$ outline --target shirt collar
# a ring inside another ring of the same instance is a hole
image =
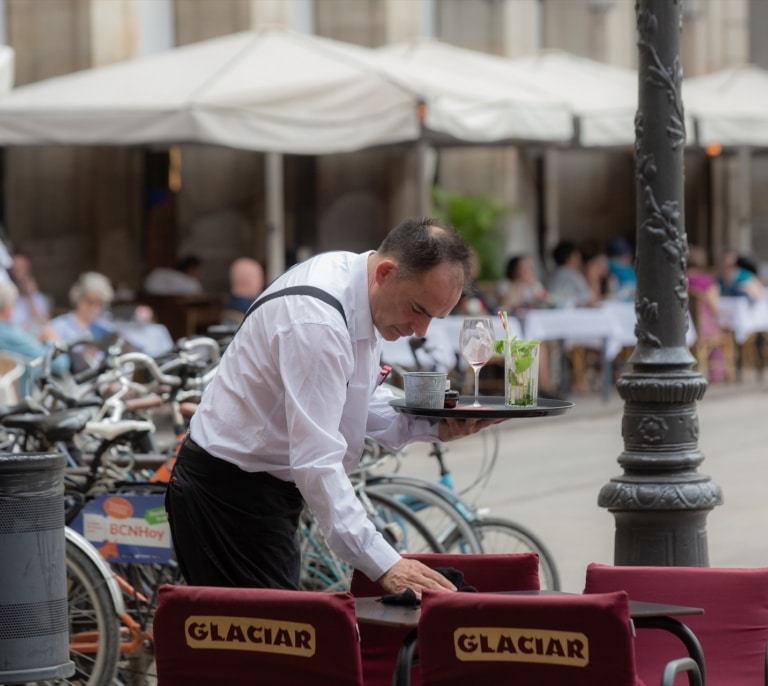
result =
[[[354,319],[355,325],[352,334],[357,340],[370,339],[380,340],[380,336],[373,323],[370,306],[368,284],[368,264],[369,256],[375,251],[368,251],[358,255],[353,259],[351,267],[351,274],[354,286],[353,290],[354,296]]]

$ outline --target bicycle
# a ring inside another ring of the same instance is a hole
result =
[[[70,448],[71,467],[65,470],[66,559],[71,658],[76,667],[74,677],[46,683],[98,686],[130,684],[136,686],[147,684],[148,668],[153,655],[152,622],[159,587],[164,583],[182,582],[170,542],[170,533],[164,520],[164,485],[146,482],[142,470],[162,465],[166,455],[144,457],[141,471],[136,469],[135,447],[146,443],[141,439],[154,434],[155,424],[147,417],[134,416],[138,409],[155,405],[151,387],[180,388],[180,378],[162,372],[153,359],[140,353],[128,353],[118,356],[110,370],[99,375],[95,384],[111,388],[111,394],[101,398],[101,407],[88,410],[69,409],[7,417],[2,420],[14,426],[14,440],[28,449]],[[155,512],[155,522],[142,522],[141,529],[152,532],[161,530],[166,544],[148,551],[139,549],[117,550],[121,532],[103,535],[103,545],[96,546],[84,534],[92,535],[100,514],[114,513],[117,523],[103,522],[103,526],[133,526],[129,511]],[[42,378],[43,396],[67,407],[78,404],[77,397],[49,378]],[[132,379],[138,364],[150,374],[150,384],[139,384]],[[42,403],[28,399],[44,410]],[[128,398],[129,391],[140,397]]]
[[[392,496],[406,504],[424,520],[447,552],[477,553],[481,552],[496,553],[535,552],[539,555],[541,587],[546,589],[560,590],[559,574],[553,556],[541,540],[528,528],[512,520],[490,516],[487,511],[465,497],[470,490],[477,488],[476,500],[490,478],[499,453],[498,429],[491,427],[479,435],[483,441],[493,443],[490,447],[484,443],[483,457],[478,475],[472,484],[459,492],[445,461],[445,446],[439,442],[433,442],[430,456],[436,459],[439,470],[439,479],[435,481],[421,477],[409,476],[398,473],[404,454],[388,454],[396,463],[395,471],[385,475],[375,475],[369,465],[360,471],[360,477],[366,484],[366,489]],[[415,361],[420,364],[415,351],[424,347],[424,339],[419,339],[411,348]],[[395,374],[402,374],[402,369],[394,365]]]
[[[108,569],[120,589],[125,609],[121,614],[116,606],[119,622],[117,662],[98,658],[103,652],[112,658],[115,653],[112,642],[88,641],[88,631],[73,635],[72,647],[81,663],[90,664],[94,670],[87,683],[99,684],[111,682],[137,685],[146,683],[153,654],[152,622],[160,588],[164,583],[184,583],[174,554],[164,506],[166,483],[162,478],[153,480],[167,466],[166,454],[160,454],[141,459],[141,470],[136,470],[138,458],[129,451],[136,442],[135,432],[154,432],[154,424],[148,420],[122,420],[124,410],[132,407],[151,408],[166,405],[170,407],[174,431],[178,433],[184,421],[183,404],[196,398],[215,371],[206,367],[217,362],[218,345],[209,338],[178,343],[179,350],[160,365],[152,358],[141,353],[126,353],[118,358],[111,372],[101,377],[101,383],[117,389],[105,402],[95,421],[88,422],[85,430],[101,439],[85,474],[71,470],[67,476],[68,494],[67,523],[90,533],[93,540],[103,540],[96,549],[110,562]],[[189,352],[201,347],[215,350],[211,360],[200,362],[197,355]],[[149,377],[143,385],[134,381],[137,366]],[[93,535],[100,526],[111,528],[109,534]],[[121,467],[113,457],[115,448],[125,465]],[[96,663],[86,663],[90,655],[97,655]],[[138,397],[125,398],[130,390]],[[175,444],[171,448],[171,459],[175,454]]]
[[[366,510],[368,516],[385,539],[399,552],[443,552],[442,547],[427,526],[422,523],[407,506],[386,495],[358,490],[358,495]],[[352,573],[352,567],[338,558],[330,548],[320,530],[318,521],[306,507],[302,513],[299,532],[302,558],[300,587],[304,590],[343,591],[349,589]]]
[[[106,537],[89,537],[99,542],[94,543],[69,527],[67,553],[72,660],[76,665],[76,677],[56,684],[109,684],[146,685],[153,647],[152,622],[159,587],[165,583],[183,583],[169,543],[160,558],[157,549],[118,554],[116,545]],[[172,391],[185,385],[179,377],[166,375],[154,360],[140,353],[126,353],[117,358],[110,371],[100,377],[100,383],[113,389],[97,412],[89,411],[89,419],[75,423],[68,420],[69,410],[26,418],[26,436],[41,436],[40,425],[48,427],[48,438],[54,436],[70,444],[84,430],[98,444],[81,453],[78,467],[70,468],[65,476],[67,509],[65,521],[83,532],[102,525],[98,522],[107,515],[124,516],[130,508],[142,513],[154,511],[164,525],[163,496],[166,484],[148,482],[152,469],[164,465],[164,453],[142,460],[141,469],[136,469],[139,458],[131,451],[141,433],[155,430],[150,419],[123,418],[129,407],[151,408],[158,405],[157,387],[166,387],[165,396],[173,399],[174,430],[178,430],[177,422],[182,394]],[[428,551],[441,549],[425,526],[403,505],[382,496],[360,494],[368,512],[387,540],[400,550]],[[347,583],[351,572],[326,548],[312,516],[306,513],[303,519],[304,561],[302,576],[304,588],[328,587]],[[134,380],[137,365],[151,377],[148,383],[139,384]],[[73,401],[62,388],[54,387],[54,393],[64,405]],[[162,367],[178,371],[179,363],[170,360]],[[128,398],[128,390],[138,397]]]
[[[439,443],[433,443],[430,456],[436,459],[440,470],[440,478],[437,482],[421,477],[404,475],[396,471],[388,474],[373,474],[370,468],[360,476],[364,481],[366,491],[385,494],[395,498],[407,506],[427,524],[445,552],[474,553],[508,553],[535,552],[539,555],[541,585],[542,589],[559,590],[560,586],[559,574],[553,557],[543,542],[525,526],[505,518],[493,517],[463,496],[469,488],[460,494],[445,463],[445,447]],[[496,448],[482,478],[489,478],[498,450],[498,435],[489,430],[496,442]],[[398,462],[398,468],[403,454],[389,456]],[[477,485],[478,479],[470,488]]]

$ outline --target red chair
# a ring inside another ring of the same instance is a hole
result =
[[[418,629],[418,645],[423,686],[466,686],[470,684],[512,684],[519,686],[636,686],[634,643],[628,597],[625,592],[588,595],[443,594],[425,591],[422,598],[422,609]],[[701,685],[698,668],[691,658],[685,657],[670,664],[661,686],[671,686],[675,674],[684,670],[694,675],[691,683]]]
[[[158,606],[153,619],[158,686],[277,684],[284,686],[362,686],[362,670],[353,598],[350,594],[263,589],[241,589],[166,585],[160,588]]]
[[[653,567],[649,566],[613,566],[594,563],[587,567],[585,593],[625,590],[633,600],[639,600],[702,607],[705,614],[685,616],[684,622],[696,635],[702,645],[706,667],[705,681],[710,686],[759,686],[768,684],[766,654],[768,643],[768,568]],[[668,632],[640,628],[637,633],[637,661],[639,674],[648,684],[657,679],[663,664],[674,653],[679,651],[680,642]]]
[[[457,554],[425,553],[421,554],[404,554],[405,558],[415,558],[432,568],[456,569],[463,573],[466,584],[484,592],[511,590],[539,590],[538,557],[537,553],[507,554]],[[410,630],[369,624],[360,624],[361,648],[363,663],[364,682],[366,686],[390,686],[400,650]],[[363,573],[354,570],[351,583],[351,592],[356,597],[381,596],[383,592],[378,583],[369,580]],[[415,686],[420,683],[419,672],[414,670],[411,676],[411,683]]]

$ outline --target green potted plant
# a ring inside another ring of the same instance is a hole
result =
[[[435,186],[432,190],[433,207],[436,218],[454,227],[474,250],[479,260],[479,270],[477,281],[496,281],[502,276],[504,265],[504,243],[499,228],[499,223],[502,218],[512,212],[513,208],[505,205],[495,197],[489,194],[465,194],[453,192]]]

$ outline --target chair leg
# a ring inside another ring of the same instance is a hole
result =
[[[708,361],[709,351],[708,347],[701,342],[697,342],[694,346],[693,352],[697,363],[697,370],[701,376],[708,380]]]
[[[398,652],[395,669],[393,675],[392,682],[392,686],[410,686],[411,682],[411,673],[414,663],[414,658],[417,647],[417,634],[414,629],[405,639]]]
[[[736,362],[736,347],[735,340],[732,333],[729,332],[725,332],[724,337],[723,352],[726,378],[730,383],[734,383],[737,377]]]
[[[586,356],[586,348],[582,347],[576,347],[571,350],[569,355],[571,363],[571,387],[573,391],[585,392],[589,390],[589,384],[587,383],[586,374],[587,363]]]
[[[766,645],[765,659],[764,674],[764,682],[765,686],[768,686],[768,642]]]

